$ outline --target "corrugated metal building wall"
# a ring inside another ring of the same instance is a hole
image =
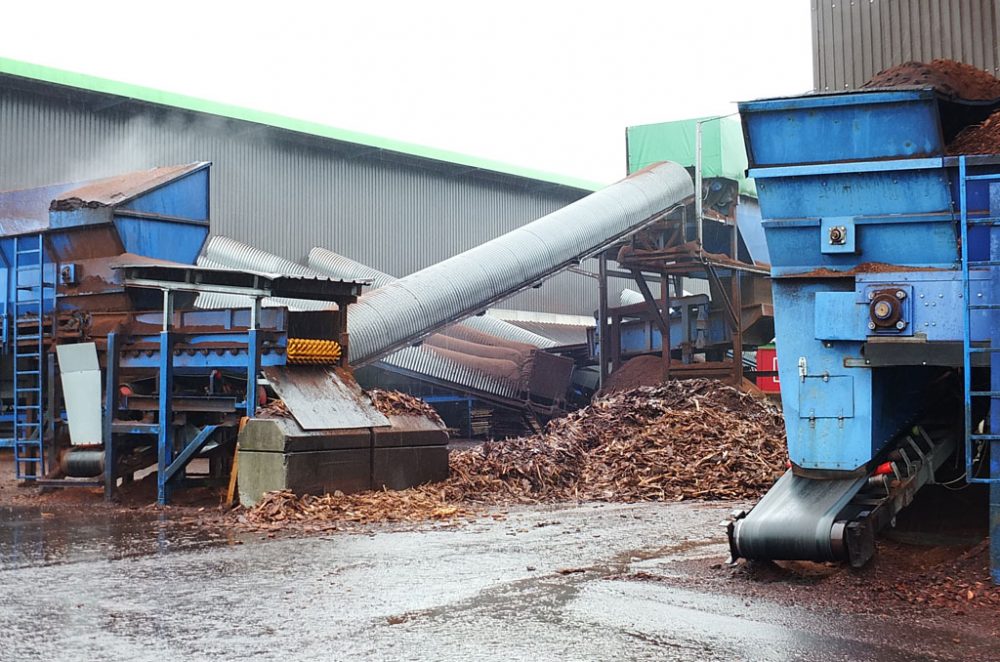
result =
[[[293,132],[264,125],[146,103],[123,97],[0,75],[0,191],[98,177],[154,166],[204,160],[212,161],[212,230],[297,261],[317,244],[394,275],[402,276],[460,252],[542,216],[588,194],[587,190]],[[590,315],[597,307],[596,280],[566,272],[501,304],[505,308]]]
[[[1000,72],[1000,12],[996,0],[811,0],[812,10],[814,86],[817,91],[833,91],[858,88],[880,71],[908,61],[929,61],[936,58],[945,58],[968,63],[996,75]]]

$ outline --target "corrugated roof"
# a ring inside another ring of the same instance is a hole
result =
[[[603,184],[541,171],[459,153],[328,126],[320,123],[302,120],[228,104],[121,82],[0,57],[0,74],[60,85],[176,108],[260,124],[286,130],[431,160],[437,161],[590,191],[602,188]]]

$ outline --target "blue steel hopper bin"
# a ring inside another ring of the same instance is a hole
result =
[[[217,476],[231,455],[240,418],[256,414],[261,366],[284,366],[291,331],[303,338],[337,339],[342,347],[339,364],[346,367],[346,308],[360,293],[362,283],[198,268],[194,264],[209,233],[209,162],[147,170],[110,178],[0,193],[0,299],[3,309],[0,361],[0,445],[12,447],[17,479],[51,487],[102,486],[108,499],[141,468],[157,465],[157,501],[166,503],[173,488],[185,482],[185,466],[198,454],[208,454]],[[94,382],[74,381],[61,372],[56,350],[70,344],[88,345]],[[296,316],[284,308],[260,308],[264,296],[331,302],[326,309]],[[207,292],[235,295],[236,308],[195,310],[196,298]]]
[[[946,99],[930,89],[902,89],[814,95],[740,103],[752,175],[756,182],[771,261],[778,365],[791,468],[750,513],[738,513],[729,527],[733,558],[847,560],[859,567],[873,554],[875,532],[890,523],[921,486],[941,478],[945,460],[956,453],[961,469],[947,476],[947,480],[990,483],[993,578],[1000,583],[1000,238],[1000,156],[949,156],[945,147],[963,126],[986,117],[995,107]]]

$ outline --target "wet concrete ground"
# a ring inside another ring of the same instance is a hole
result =
[[[55,512],[21,505],[0,512],[0,660],[177,660],[181,659],[330,660],[342,659],[453,660],[963,660],[1000,658],[991,633],[963,630],[961,619],[945,624],[850,615],[831,609],[802,607],[725,590],[727,568],[713,568],[727,556],[721,521],[734,504],[661,503],[517,508],[497,520],[488,516],[467,524],[425,524],[405,530],[375,526],[316,537],[264,539],[252,534],[205,533],[152,510]],[[698,588],[697,573],[720,573],[710,590]]]

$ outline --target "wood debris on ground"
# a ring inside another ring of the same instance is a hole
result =
[[[402,491],[372,491],[346,495],[338,491],[333,494],[297,496],[289,490],[269,492],[252,508],[239,516],[242,522],[258,528],[281,527],[286,524],[321,525],[325,523],[356,523],[361,524],[395,522],[411,522],[451,518],[471,514],[470,510],[462,505],[449,502],[440,486],[429,485]]]
[[[411,395],[397,391],[377,389],[366,391],[378,411],[387,416],[393,415],[425,417],[432,421],[443,425],[443,421],[434,408],[424,401]]]
[[[274,418],[291,418],[292,415],[286,404],[281,399],[273,399],[258,407],[257,412],[257,418],[273,419]]]
[[[775,406],[712,379],[676,381],[605,395],[586,408],[550,422],[543,434],[493,443],[452,454],[450,486],[454,497],[469,501],[490,503],[577,500],[627,501],[755,498],[767,490],[786,467],[784,426],[780,411]]]
[[[752,499],[764,493],[784,470],[787,462],[782,416],[776,406],[713,380],[701,379],[672,382],[604,395],[588,407],[550,422],[543,433],[451,452],[450,460],[451,477],[444,482],[404,491],[297,497],[287,492],[271,493],[244,516],[250,524],[308,521],[380,522],[443,518],[467,514],[474,505],[594,500],[628,502],[658,500],[713,499]]]

